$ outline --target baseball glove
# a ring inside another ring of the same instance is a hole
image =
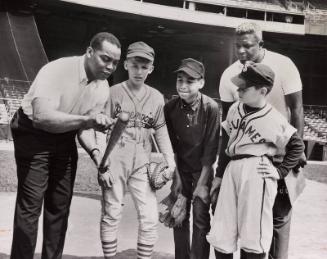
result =
[[[153,190],[158,190],[162,188],[168,181],[172,179],[174,173],[169,170],[168,171],[168,166],[163,162],[159,163],[155,162],[150,162],[148,166],[148,168],[147,172],[150,185]]]
[[[181,226],[182,223],[185,218],[186,214],[186,204],[187,200],[186,197],[181,194],[180,193],[176,199],[171,193],[167,197],[162,200],[159,204],[159,221],[165,225],[165,226],[170,228],[177,227]]]

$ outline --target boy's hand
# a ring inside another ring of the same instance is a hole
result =
[[[209,190],[208,186],[204,185],[197,185],[193,193],[193,200],[197,197],[199,197],[205,204],[209,204],[210,203],[209,196]]]
[[[98,173],[98,181],[99,185],[103,187],[104,189],[108,189],[111,188],[115,181],[115,179],[113,175],[110,171],[108,167],[107,167],[105,171],[106,172],[103,172],[99,170]]]
[[[222,180],[223,179],[219,177],[215,177],[212,182],[212,185],[210,191],[210,196],[212,207],[215,208],[217,201],[220,188]]]
[[[261,173],[262,178],[271,178],[277,180],[281,179],[280,178],[280,176],[276,168],[266,161],[262,161],[264,160],[260,161],[258,167],[257,166],[257,171],[260,175]]]

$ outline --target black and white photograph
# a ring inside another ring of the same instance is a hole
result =
[[[0,0],[0,259],[323,259],[327,258],[327,90],[327,0]]]

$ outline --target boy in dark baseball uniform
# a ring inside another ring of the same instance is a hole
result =
[[[239,245],[242,250],[241,259],[264,259],[270,247],[273,233],[273,219],[272,210],[277,192],[277,180],[286,177],[290,170],[296,166],[304,149],[304,145],[295,128],[289,124],[285,118],[267,102],[267,95],[271,90],[274,82],[275,74],[268,66],[261,63],[255,63],[245,66],[240,74],[230,80],[238,87],[239,101],[233,104],[229,110],[226,120],[221,124],[229,137],[228,142],[223,139],[222,146],[229,158],[225,157],[219,157],[225,161],[216,171],[223,177],[211,230],[208,236],[209,243],[215,247],[217,259],[233,258],[233,254],[237,249],[237,240],[240,239]]]
[[[147,173],[151,150],[151,134],[153,133],[160,150],[163,154],[168,165],[168,170],[171,176],[175,169],[174,156],[168,134],[163,111],[164,103],[163,95],[157,90],[147,85],[145,81],[154,68],[153,64],[155,54],[153,48],[143,42],[135,42],[129,45],[124,66],[128,73],[128,80],[112,86],[110,96],[110,107],[106,112],[113,118],[117,118],[121,112],[129,113],[129,122],[109,158],[109,173],[114,179],[110,186],[103,186],[102,214],[101,223],[101,238],[104,255],[106,259],[115,257],[117,249],[117,235],[118,227],[121,217],[123,199],[127,188],[132,196],[138,217],[139,224],[137,246],[137,259],[144,259],[151,258],[154,246],[157,239],[157,230],[158,216],[157,203],[155,191],[151,189]]]
[[[216,102],[207,96],[198,91],[204,87],[204,82],[205,69],[202,63],[192,58],[188,58],[181,61],[180,67],[176,70],[177,76],[176,87],[179,97],[173,99],[166,104],[164,109],[166,121],[170,138],[173,146],[177,168],[171,190],[176,197],[181,192],[187,199],[187,215],[181,227],[174,227],[175,255],[175,259],[186,259],[191,258],[204,259],[209,258],[210,247],[206,239],[206,235],[210,229],[209,200],[209,187],[212,179],[213,165],[216,159],[218,143],[218,128],[219,120],[218,106]],[[190,221],[189,223],[191,202],[193,206],[193,227],[192,244],[190,247]]]

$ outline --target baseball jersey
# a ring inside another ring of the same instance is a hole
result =
[[[267,98],[267,101],[272,105],[282,114],[290,121],[290,113],[286,105],[284,96],[292,93],[297,92],[302,90],[302,85],[300,75],[298,70],[294,64],[291,59],[283,55],[264,49],[265,53],[264,57],[261,63],[267,65],[274,71],[275,75],[274,85],[272,89]],[[237,86],[231,82],[231,78],[242,72],[243,64],[238,60],[226,69],[222,75],[220,82],[219,88],[219,92],[221,100],[225,102],[234,102],[239,99],[237,90]]]
[[[111,117],[116,118],[121,111],[129,113],[130,119],[127,127],[122,136],[138,141],[148,140],[152,129],[157,130],[166,125],[163,111],[164,103],[164,99],[162,94],[157,90],[147,85],[144,85],[145,89],[145,94],[140,101],[129,89],[125,81],[111,87],[110,94],[110,111]]]
[[[268,103],[262,108],[257,111],[246,113],[243,102],[235,102],[229,109],[226,119],[222,124],[223,127],[229,136],[229,142],[225,153],[230,156],[243,155],[263,156],[264,155],[279,158],[285,155],[285,148],[290,138],[296,131],[296,129],[288,123],[286,119],[273,107]]]
[[[85,115],[94,112],[101,112],[104,108],[105,103],[108,99],[109,93],[109,86],[107,80],[95,80],[88,83],[88,79],[85,71],[84,64],[85,56],[77,56],[73,57],[67,57],[58,59],[47,64],[39,71],[28,92],[24,97],[21,105],[24,112],[30,119],[33,119],[32,102],[36,97],[46,98],[55,105],[56,110],[71,114]]]

